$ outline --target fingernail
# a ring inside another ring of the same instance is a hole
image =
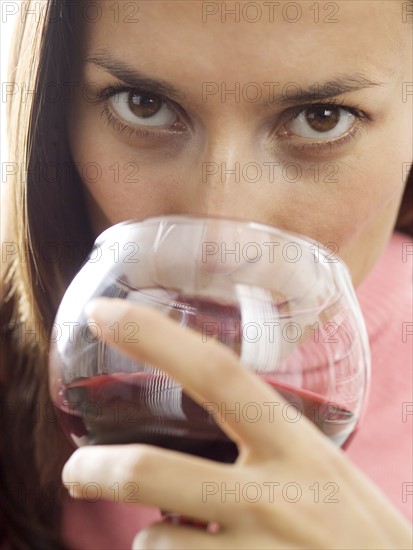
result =
[[[62,471],[62,479],[63,483],[67,483],[72,481],[73,475],[75,472],[80,470],[85,460],[90,461],[91,459],[90,454],[96,449],[92,447],[83,447],[75,450],[64,465]],[[93,453],[92,456],[93,459]]]
[[[76,451],[75,451],[64,465],[62,471],[61,478],[62,476],[62,482],[65,484],[69,483],[72,481],[73,465],[73,461],[74,463],[73,456],[78,452]]]
[[[81,497],[81,492],[79,492],[80,483],[72,480],[72,474],[71,470],[72,466],[70,458],[64,466],[61,475],[62,483],[66,488],[71,498],[75,499]]]

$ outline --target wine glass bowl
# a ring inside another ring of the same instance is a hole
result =
[[[123,355],[102,341],[100,327],[86,318],[85,306],[91,299],[103,296],[122,299],[156,309],[184,327],[195,330],[204,344],[215,337],[239,355],[241,366],[254,372],[280,393],[289,404],[283,410],[286,420],[294,422],[303,414],[338,445],[345,447],[355,431],[363,410],[368,387],[370,359],[366,330],[348,271],[342,260],[311,239],[259,223],[230,219],[181,215],[157,217],[120,223],[104,231],[97,239],[88,259],[67,290],[56,315],[55,323],[59,328],[59,337],[52,341],[49,354],[50,391],[65,432],[74,445],[141,442],[153,444],[224,462],[234,462],[237,456],[237,447],[214,422],[212,414],[225,404],[211,403],[197,404],[186,394],[181,385],[155,365],[138,362]],[[110,328],[115,338],[122,336],[132,342],[139,340],[139,326],[131,318],[121,328],[115,321]],[[255,421],[261,412],[253,402],[227,414],[239,414],[240,420]],[[158,345],[163,345],[161,332]],[[274,407],[278,396],[274,391]]]

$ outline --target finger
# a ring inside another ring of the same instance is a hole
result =
[[[286,403],[280,395],[267,385],[255,374],[241,367],[238,357],[226,346],[216,341],[202,342],[200,334],[188,328],[184,329],[173,320],[152,309],[135,305],[123,300],[100,298],[88,303],[87,315],[100,325],[103,337],[108,343],[136,360],[156,365],[182,384],[188,394],[213,414],[222,429],[240,448],[247,447],[254,450],[254,454],[267,457],[273,457],[276,450],[290,455],[293,448],[303,448],[304,442],[308,437],[307,431],[302,429],[302,424],[307,423],[319,437],[321,442],[323,438],[305,417],[294,423],[287,422],[282,415],[283,407]],[[138,341],[130,341],[126,330],[122,335],[122,327],[128,327],[132,319],[139,326]],[[119,335],[115,342],[113,332],[108,328],[118,321]],[[254,407],[254,417],[250,419],[246,413],[240,416],[239,411],[251,411]],[[269,433],[273,433],[273,437],[269,438]]]
[[[74,452],[64,467],[61,478],[73,497],[87,500],[90,489],[92,499],[100,498],[112,501],[132,503],[158,507],[164,510],[174,512],[207,522],[216,521],[221,525],[229,525],[234,522],[233,511],[225,503],[225,499],[221,498],[221,486],[235,487],[237,471],[236,467],[202,459],[181,453],[138,444],[94,446],[80,448]]]
[[[133,539],[132,550],[153,550],[157,549],[162,550],[212,550],[224,547],[222,537],[219,533],[213,534],[203,530],[195,528],[182,526],[173,526],[163,523],[158,523],[142,531]]]
[[[223,529],[214,534],[200,529],[182,526],[173,526],[163,523],[157,523],[138,533],[133,542],[132,550],[213,550],[217,549],[222,550],[226,549],[231,550],[257,550],[294,550],[305,547],[293,543],[290,537],[286,539],[278,536],[275,530],[269,534],[262,533],[257,525],[239,525],[237,530]]]

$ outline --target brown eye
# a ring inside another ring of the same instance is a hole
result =
[[[109,100],[110,107],[117,117],[117,118],[131,126],[143,126],[168,127],[174,124],[178,118],[175,112],[171,109],[166,101],[156,95],[148,93],[139,93],[135,91],[126,91],[112,95]]]
[[[128,94],[128,100],[130,111],[135,115],[142,118],[146,118],[151,117],[158,113],[161,109],[164,102],[160,98],[146,94],[137,94],[132,92]]]
[[[328,105],[313,105],[302,110],[299,114],[289,121],[284,126],[288,131],[289,134],[304,138],[310,139],[331,138],[335,139],[347,133],[354,125],[357,119],[356,115],[347,108]]]
[[[336,108],[327,108],[323,106],[314,106],[306,109],[306,120],[312,129],[317,132],[326,132],[331,130],[335,128],[338,123],[340,119],[339,110]]]

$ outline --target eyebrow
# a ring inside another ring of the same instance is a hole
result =
[[[168,82],[161,79],[156,79],[150,78],[138,71],[126,62],[114,58],[111,54],[104,52],[96,52],[95,54],[84,59],[84,62],[91,63],[104,69],[119,80],[123,82],[130,87],[158,93],[178,102],[186,99],[185,95]]]
[[[283,85],[279,82],[269,82],[263,83],[267,92],[272,86],[272,93],[269,100],[261,101],[265,105],[298,105],[307,102],[314,102],[337,97],[345,93],[355,92],[363,89],[386,85],[386,83],[370,79],[361,72],[351,74],[342,74],[323,83],[316,81],[305,88],[296,82],[290,82]],[[187,96],[165,80],[150,78],[124,61],[114,57],[108,52],[101,50],[85,58],[83,62],[93,64],[103,69],[128,86],[161,95],[177,102],[187,101]],[[209,81],[202,84],[220,84],[215,82]],[[228,91],[234,86],[228,85]],[[254,81],[247,84],[256,84]]]

